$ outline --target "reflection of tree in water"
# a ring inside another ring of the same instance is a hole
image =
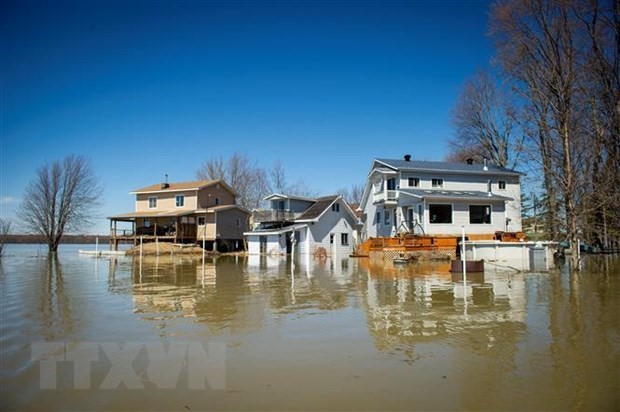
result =
[[[41,320],[40,324],[42,328],[41,334],[48,340],[55,340],[60,338],[73,332],[74,324],[71,305],[65,287],[65,283],[61,264],[56,254],[49,254],[47,259],[40,261],[42,266],[39,272],[44,274],[45,278],[40,282],[36,282],[39,286],[38,312],[41,316]]]

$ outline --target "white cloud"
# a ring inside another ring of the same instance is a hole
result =
[[[4,205],[16,203],[17,201],[17,199],[13,197],[9,196],[2,196],[4,197],[0,197],[0,204]]]

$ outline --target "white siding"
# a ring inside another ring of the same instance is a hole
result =
[[[310,254],[320,247],[324,247],[329,257],[348,257],[353,251],[354,232],[356,223],[345,210],[344,202],[340,201],[340,211],[336,212],[329,209],[323,214],[319,221],[310,226],[311,237]],[[341,234],[346,233],[348,237],[348,245],[343,245],[341,241]],[[330,245],[330,234],[334,234],[334,244]]]

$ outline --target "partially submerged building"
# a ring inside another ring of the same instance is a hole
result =
[[[110,245],[116,250],[120,242],[132,242],[132,243],[161,241],[177,243],[204,243],[208,250],[230,251],[243,249],[243,233],[248,230],[250,212],[236,204],[236,193],[228,184],[221,180],[202,180],[197,181],[155,184],[129,192],[135,196],[135,211],[109,217],[110,223]],[[122,226],[130,225],[130,228],[118,228]]]
[[[291,254],[297,256],[323,255],[331,257],[348,257],[354,250],[359,238],[360,222],[354,212],[341,196],[335,195],[316,198],[311,198],[278,194],[273,194],[264,199],[269,202],[269,209],[253,212],[254,230],[245,233],[249,254]]]

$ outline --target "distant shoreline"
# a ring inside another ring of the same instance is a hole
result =
[[[64,235],[61,240],[61,244],[94,244],[98,241],[101,244],[109,243],[110,236],[105,235]],[[40,235],[8,234],[10,235],[6,235],[5,244],[46,244],[44,238]]]

